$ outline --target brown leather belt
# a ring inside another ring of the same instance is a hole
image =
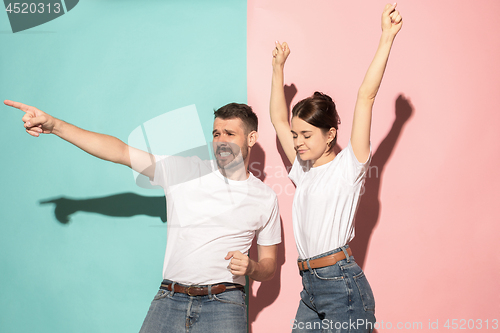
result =
[[[165,284],[161,283],[160,289],[172,291],[172,285],[174,285],[174,293],[181,293],[186,294],[190,296],[204,296],[208,295],[208,286],[185,286],[177,284]],[[211,294],[218,294],[230,290],[240,290],[245,292],[244,286],[237,284],[226,283],[217,284],[211,285]]]
[[[311,269],[320,268],[333,265],[337,262],[346,258],[344,251],[340,251],[330,255],[323,257],[311,260],[309,260],[309,265]],[[308,270],[307,259],[302,261],[298,261],[298,266],[300,271]],[[346,249],[348,255],[352,257],[352,252],[350,248]]]

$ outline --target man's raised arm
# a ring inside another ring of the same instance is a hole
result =
[[[37,137],[41,134],[54,134],[78,147],[88,153],[103,160],[125,165],[146,176],[152,179],[155,171],[155,161],[154,156],[149,153],[129,146],[117,138],[107,135],[93,132],[85,130],[56,118],[32,106],[8,100],[4,100],[4,104],[16,108],[25,112],[23,119],[25,130],[32,136]]]

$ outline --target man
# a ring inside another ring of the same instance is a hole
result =
[[[52,133],[73,144],[92,155],[105,160],[125,165],[150,178],[152,184],[163,186],[167,201],[167,245],[164,262],[163,281],[152,303],[141,329],[141,333],[158,332],[246,332],[246,311],[244,290],[245,274],[258,282],[271,279],[275,272],[277,244],[281,242],[278,205],[276,194],[248,171],[250,152],[258,137],[257,128],[257,117],[248,105],[231,103],[216,110],[213,128],[213,149],[216,161],[203,161],[197,157],[158,156],[130,147],[115,137],[87,131],[53,117],[31,106],[7,100],[5,104],[26,112],[22,120],[27,132],[33,136]],[[247,256],[253,237],[257,235],[258,257],[256,262]]]

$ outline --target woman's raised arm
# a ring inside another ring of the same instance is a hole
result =
[[[396,9],[396,3],[392,4],[387,4],[382,15],[382,33],[377,51],[369,67],[362,83],[359,89],[354,114],[353,125],[351,133],[351,143],[355,155],[358,160],[363,163],[367,160],[370,152],[370,133],[372,112],[373,104],[382,80],[392,45],[395,37],[402,27],[402,18],[400,14]]]

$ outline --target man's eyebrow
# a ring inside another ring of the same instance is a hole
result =
[[[223,132],[231,134],[235,134],[236,132],[237,131],[227,129],[223,129]],[[213,135],[217,132],[219,132],[219,130],[218,129],[214,129],[212,132],[212,136]]]

